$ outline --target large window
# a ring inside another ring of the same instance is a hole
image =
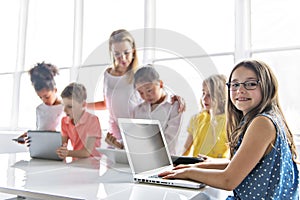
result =
[[[298,81],[300,74],[299,70],[300,56],[300,48],[299,50],[289,51],[274,52],[260,53],[253,54],[253,57],[264,61],[270,65],[276,75],[278,79],[279,89],[279,94],[281,105],[284,111],[285,117],[286,117],[291,129],[296,133],[300,133],[300,126],[299,122],[300,116],[300,105],[298,99],[300,88]]]
[[[83,20],[83,34],[82,61],[85,62],[88,60],[89,64],[102,64],[107,62],[106,58],[108,57],[108,46],[104,44],[108,40],[110,35],[112,31],[119,29],[125,29],[131,31],[137,29],[142,29],[144,26],[144,1],[140,0],[132,0],[128,1],[120,0],[106,0],[102,1],[96,0],[90,0],[84,1]],[[105,45],[105,51],[100,53],[98,60],[89,60],[89,55],[101,45]]]
[[[251,23],[252,39],[252,49],[262,49],[271,48],[300,46],[300,27],[296,25],[299,24],[300,17],[299,6],[299,0],[263,0],[265,1],[257,0],[251,0],[251,17],[252,25]]]
[[[274,1],[270,0],[261,1],[257,0],[251,0],[251,18],[252,57],[262,60],[269,64],[278,78],[280,100],[288,122],[293,132],[300,133],[300,125],[297,119],[300,117],[300,103],[296,100],[300,97],[299,95],[300,87],[297,81],[300,75],[299,67],[300,59],[299,60],[300,52],[300,27],[296,25],[300,19],[300,14],[297,10],[299,6],[299,1],[295,0],[286,0],[288,1],[278,0]]]
[[[14,72],[16,64],[17,53],[18,32],[18,24],[20,8],[20,0],[13,0],[9,1],[0,1],[0,24],[1,28],[0,39],[0,46],[1,62],[0,73],[5,72]]]
[[[24,67],[26,71],[31,68],[35,63],[44,61],[52,63],[60,67],[72,65],[73,48],[74,14],[74,8],[73,1],[49,0],[45,0],[41,1],[37,0],[30,0],[28,7],[28,17],[26,38],[25,63]]]
[[[2,94],[0,99],[1,105],[2,114],[0,117],[0,127],[5,127],[3,128],[9,129],[10,127],[10,121],[12,105],[11,100],[13,95],[12,90],[13,92],[13,76],[10,74],[6,75],[0,75],[0,86],[1,92]]]
[[[297,25],[300,19],[298,0],[242,0],[238,1],[200,0],[131,0],[127,1],[121,0],[77,0],[71,1],[49,0],[40,1],[36,0],[2,0],[0,4],[1,45],[0,89],[5,95],[1,100],[1,105],[5,105],[0,120],[0,129],[22,129],[35,128],[35,107],[42,102],[35,93],[29,79],[27,71],[38,62],[44,61],[57,65],[60,69],[60,74],[56,78],[58,93],[71,81],[77,80],[87,85],[89,94],[88,101],[95,101],[102,100],[102,81],[101,77],[104,69],[111,63],[107,41],[112,31],[123,28],[132,32],[136,39],[140,64],[153,63],[160,66],[162,77],[172,90],[185,98],[188,104],[185,120],[187,121],[191,115],[199,110],[199,102],[201,95],[201,85],[203,78],[212,73],[220,73],[228,76],[239,55],[261,59],[268,63],[274,70],[279,81],[280,93],[280,99],[290,126],[294,132],[300,133],[300,125],[295,119],[299,119],[300,107],[298,101],[300,89],[296,81],[300,74],[298,67],[300,53],[300,29]],[[144,32],[144,27],[156,29],[156,36]],[[249,37],[239,37],[242,28],[247,28],[244,34],[249,30]],[[243,23],[237,23],[237,19],[251,19]],[[243,12],[246,17],[237,11],[244,9],[251,12]],[[248,49],[244,48],[245,44],[250,44]],[[145,46],[149,40],[151,46]],[[186,90],[181,89],[184,84]],[[175,78],[182,80],[176,82]]]
[[[232,0],[227,1],[211,0],[207,1],[191,0],[187,2],[182,0],[165,0],[161,1],[157,0],[156,2],[157,6],[156,13],[157,28],[169,29],[180,33],[194,41],[199,45],[209,54],[223,52],[234,51],[234,1]]]

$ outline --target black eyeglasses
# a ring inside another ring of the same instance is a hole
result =
[[[259,84],[260,81],[258,80],[249,80],[251,81],[246,81],[242,83],[235,82],[231,82],[227,83],[226,84],[229,90],[234,91],[238,90],[242,84],[246,90],[252,90],[256,89],[258,84]]]

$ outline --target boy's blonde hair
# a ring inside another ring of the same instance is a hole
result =
[[[62,91],[61,96],[63,98],[67,98],[72,99],[80,103],[83,103],[87,98],[87,94],[85,86],[83,84],[77,83],[73,82],[75,83],[71,83]]]

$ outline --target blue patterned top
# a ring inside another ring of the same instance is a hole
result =
[[[233,192],[234,196],[227,197],[228,200],[232,199],[273,199],[280,200],[284,199],[297,200],[299,199],[299,172],[296,163],[292,159],[292,155],[287,141],[286,134],[282,120],[274,114],[264,113],[260,115],[268,117],[272,121],[276,128],[277,135],[274,147],[268,154],[263,157],[255,167]],[[235,152],[236,152],[240,145],[242,141],[244,135],[241,135],[238,142]]]

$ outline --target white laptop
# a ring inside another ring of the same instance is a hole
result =
[[[167,170],[171,170],[173,166],[172,160],[168,150],[167,146],[161,126],[159,120],[139,119],[119,118],[118,122],[121,132],[130,167],[132,171],[134,181],[137,182],[160,184],[164,185],[184,187],[197,189],[205,186],[205,184],[197,182],[187,180],[173,179],[163,179],[157,176],[159,173]]]
[[[33,158],[45,159],[54,160],[63,160],[56,155],[56,151],[62,144],[62,137],[60,132],[52,131],[47,131],[29,130],[27,133],[30,143],[29,149],[30,155]]]

